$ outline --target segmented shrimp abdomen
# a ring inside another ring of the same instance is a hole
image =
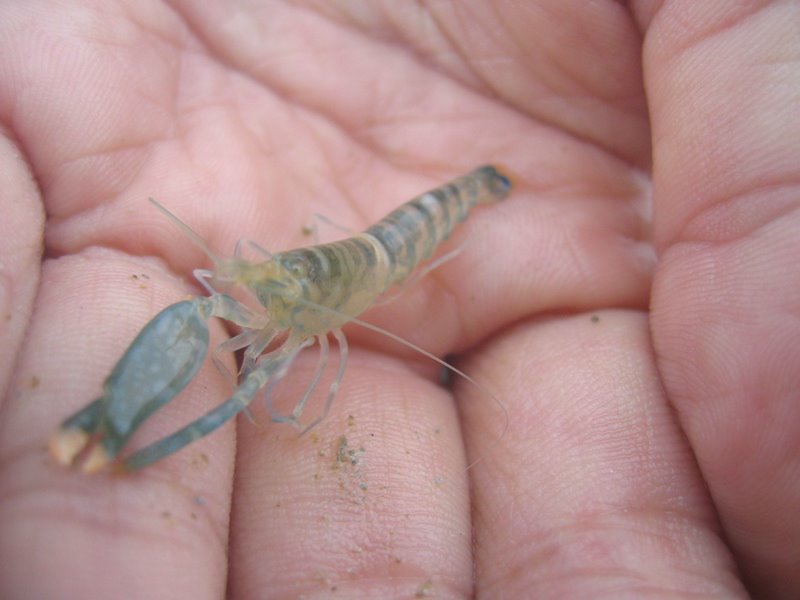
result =
[[[385,248],[391,263],[391,282],[400,283],[411,273],[420,262],[431,257],[441,243],[447,239],[457,225],[464,220],[475,205],[502,200],[509,194],[512,186],[510,180],[495,167],[487,164],[442,186],[429,191],[409,201],[366,230],[365,233],[377,240]]]

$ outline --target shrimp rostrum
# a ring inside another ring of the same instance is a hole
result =
[[[50,452],[61,465],[80,465],[83,471],[94,472],[112,463],[124,471],[141,468],[169,455],[214,430],[241,411],[264,389],[272,421],[290,423],[306,431],[325,417],[341,381],[348,353],[347,341],[340,328],[372,306],[392,286],[404,282],[420,263],[430,258],[475,205],[504,199],[511,190],[510,180],[493,166],[484,166],[411,200],[355,237],[268,255],[264,250],[265,260],[254,262],[241,257],[238,247],[232,258],[218,259],[193,231],[156,203],[212,260],[213,270],[197,270],[194,275],[209,293],[208,297],[194,297],[166,307],[143,328],[104,382],[102,395],[64,421],[51,438]],[[190,382],[204,362],[209,343],[208,320],[213,316],[237,325],[241,332],[221,344],[214,354],[243,350],[238,386],[228,400],[178,431],[123,458],[118,457],[132,435],[146,419],[172,399]],[[290,414],[279,414],[271,405],[270,394],[302,349],[317,343],[320,356],[310,384]],[[329,333],[339,348],[339,368],[326,396],[323,413],[303,428],[300,424],[301,415],[326,366],[329,353]],[[258,311],[233,297],[234,290],[243,290],[257,301]]]

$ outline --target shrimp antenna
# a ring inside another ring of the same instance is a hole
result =
[[[347,317],[351,323],[385,336],[401,345],[417,352],[463,378],[480,392],[489,396],[492,400],[502,411],[504,423],[500,436],[493,442],[492,447],[496,446],[506,435],[509,425],[509,417],[508,410],[495,394],[458,368],[428,351],[392,332],[358,318],[349,316],[334,309],[320,305],[302,298],[293,298],[294,301],[322,312],[326,312],[341,317]],[[465,471],[470,469],[482,461],[485,456],[479,456],[466,467]],[[278,291],[277,295],[281,295]]]
[[[509,416],[508,411],[504,404],[488,389],[479,383],[473,378],[453,365],[431,353],[417,345],[395,334],[376,325],[369,323],[358,318],[353,317],[350,322],[354,323],[362,327],[383,335],[396,342],[419,353],[454,373],[460,376],[482,393],[488,395],[497,406],[501,409],[503,416],[503,427],[499,437],[495,441],[493,446],[499,443],[506,435],[509,425]],[[465,471],[470,469],[483,460],[484,456],[479,456],[466,467]]]
[[[184,222],[153,198],[149,196],[148,200],[158,209],[175,225],[205,254],[209,257],[214,264],[220,263],[219,258],[212,252],[204,240]]]

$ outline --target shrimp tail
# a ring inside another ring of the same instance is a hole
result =
[[[513,184],[510,178],[505,174],[501,172],[493,165],[485,165],[475,170],[471,175],[475,181],[482,181],[484,185],[480,187],[485,192],[477,194],[477,204],[484,204],[494,202],[505,199],[511,192]]]

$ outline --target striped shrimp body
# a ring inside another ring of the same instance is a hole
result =
[[[196,297],[173,304],[156,315],[140,332],[105,381],[102,396],[65,420],[52,436],[49,449],[56,460],[65,465],[81,464],[84,471],[95,472],[114,462],[122,470],[137,470],[173,453],[194,440],[206,435],[247,407],[260,390],[266,388],[267,405],[273,422],[288,422],[307,431],[325,418],[343,376],[349,348],[341,327],[369,308],[392,286],[403,283],[422,261],[429,259],[475,205],[504,199],[512,189],[509,179],[492,166],[483,166],[449,183],[412,199],[360,234],[345,240],[277,253],[257,263],[235,256],[224,259],[217,258],[194,232],[158,204],[152,201],[212,258],[214,269],[194,271],[198,281],[209,291],[209,297]],[[193,379],[206,357],[209,341],[208,321],[213,316],[238,325],[242,332],[220,344],[212,356],[219,365],[218,353],[244,350],[238,386],[228,400],[182,429],[121,459],[117,458],[132,435],[145,420],[174,397]],[[288,416],[276,413],[270,403],[270,394],[300,352],[316,342],[321,349],[318,364],[308,388]],[[330,333],[339,347],[339,364],[321,415],[302,428],[299,419],[328,362]],[[224,292],[236,289],[248,291],[264,310],[253,310]]]

